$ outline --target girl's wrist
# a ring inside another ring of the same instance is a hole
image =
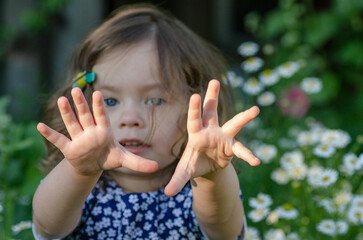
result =
[[[102,174],[103,170],[96,171],[92,172],[84,172],[80,171],[73,166],[67,159],[65,159],[59,164],[64,164],[70,174],[76,178],[81,179],[87,180],[96,178],[98,179]]]
[[[224,176],[225,172],[228,172],[230,167],[234,168],[233,167],[230,163],[226,168],[220,168],[216,169],[213,171],[207,173],[201,176],[197,177],[192,180],[195,180],[197,182],[201,181],[202,182],[216,182],[221,178],[223,178],[223,174]]]

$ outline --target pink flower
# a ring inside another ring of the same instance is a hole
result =
[[[304,117],[310,106],[310,102],[305,92],[300,89],[299,87],[295,86],[292,87],[284,90],[283,90],[277,103],[281,110],[283,114],[284,115],[288,115],[294,118],[300,118]]]

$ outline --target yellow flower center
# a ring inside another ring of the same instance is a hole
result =
[[[324,177],[323,180],[324,182],[329,180],[331,178],[328,176]]]
[[[258,85],[258,80],[255,78],[251,78],[253,79],[250,79],[249,83],[254,86]]]
[[[284,63],[283,66],[285,68],[290,68],[291,67],[291,63],[287,62],[288,63]]]
[[[271,75],[272,74],[272,70],[271,69],[267,69],[262,72],[266,75]]]
[[[253,57],[251,57],[246,60],[248,63],[251,63],[255,61],[255,58]]]
[[[285,203],[284,205],[283,203],[283,208],[286,210],[290,210],[294,207],[289,203]]]

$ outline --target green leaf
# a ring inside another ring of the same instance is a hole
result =
[[[321,12],[315,16],[311,16],[307,20],[304,27],[304,31],[305,41],[313,46],[317,48],[322,46],[322,45],[336,34],[339,30],[339,23],[337,17],[329,12]]]
[[[8,105],[9,105],[10,101],[10,97],[8,96],[2,96],[0,99],[0,114],[6,114],[6,110]]]
[[[289,12],[278,9],[267,15],[264,21],[264,25],[260,27],[262,28],[261,29],[260,33],[263,38],[268,39],[274,38],[283,33],[288,29],[287,25],[289,21],[293,20],[293,16]]]
[[[42,2],[43,3],[42,8],[47,12],[52,13],[60,11],[63,7],[67,4],[68,0],[47,0]]]
[[[33,10],[29,10],[25,12],[24,12],[22,16],[22,20],[27,29],[33,32],[38,32],[44,28],[47,24],[47,16],[43,13]]]
[[[335,59],[339,62],[344,65],[350,65],[357,68],[363,68],[363,44],[362,40],[354,39],[354,40],[346,42],[344,42],[340,48],[337,51],[335,55]]]
[[[22,165],[20,160],[12,158],[11,160],[10,158],[9,164],[6,170],[6,172],[4,172],[5,177],[5,181],[6,181],[11,185],[18,184],[18,183],[23,181],[24,180],[22,177]],[[12,187],[14,187],[13,185]]]

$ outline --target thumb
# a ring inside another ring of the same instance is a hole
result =
[[[164,193],[168,196],[173,196],[177,194],[185,185],[190,179],[191,176],[188,170],[188,169],[185,168],[179,163],[171,179],[165,188]]]
[[[141,157],[132,153],[128,152],[124,153],[121,157],[120,155],[120,160],[122,163],[122,167],[123,167],[139,172],[150,173],[154,172],[158,169],[158,165],[157,162],[147,159]]]

